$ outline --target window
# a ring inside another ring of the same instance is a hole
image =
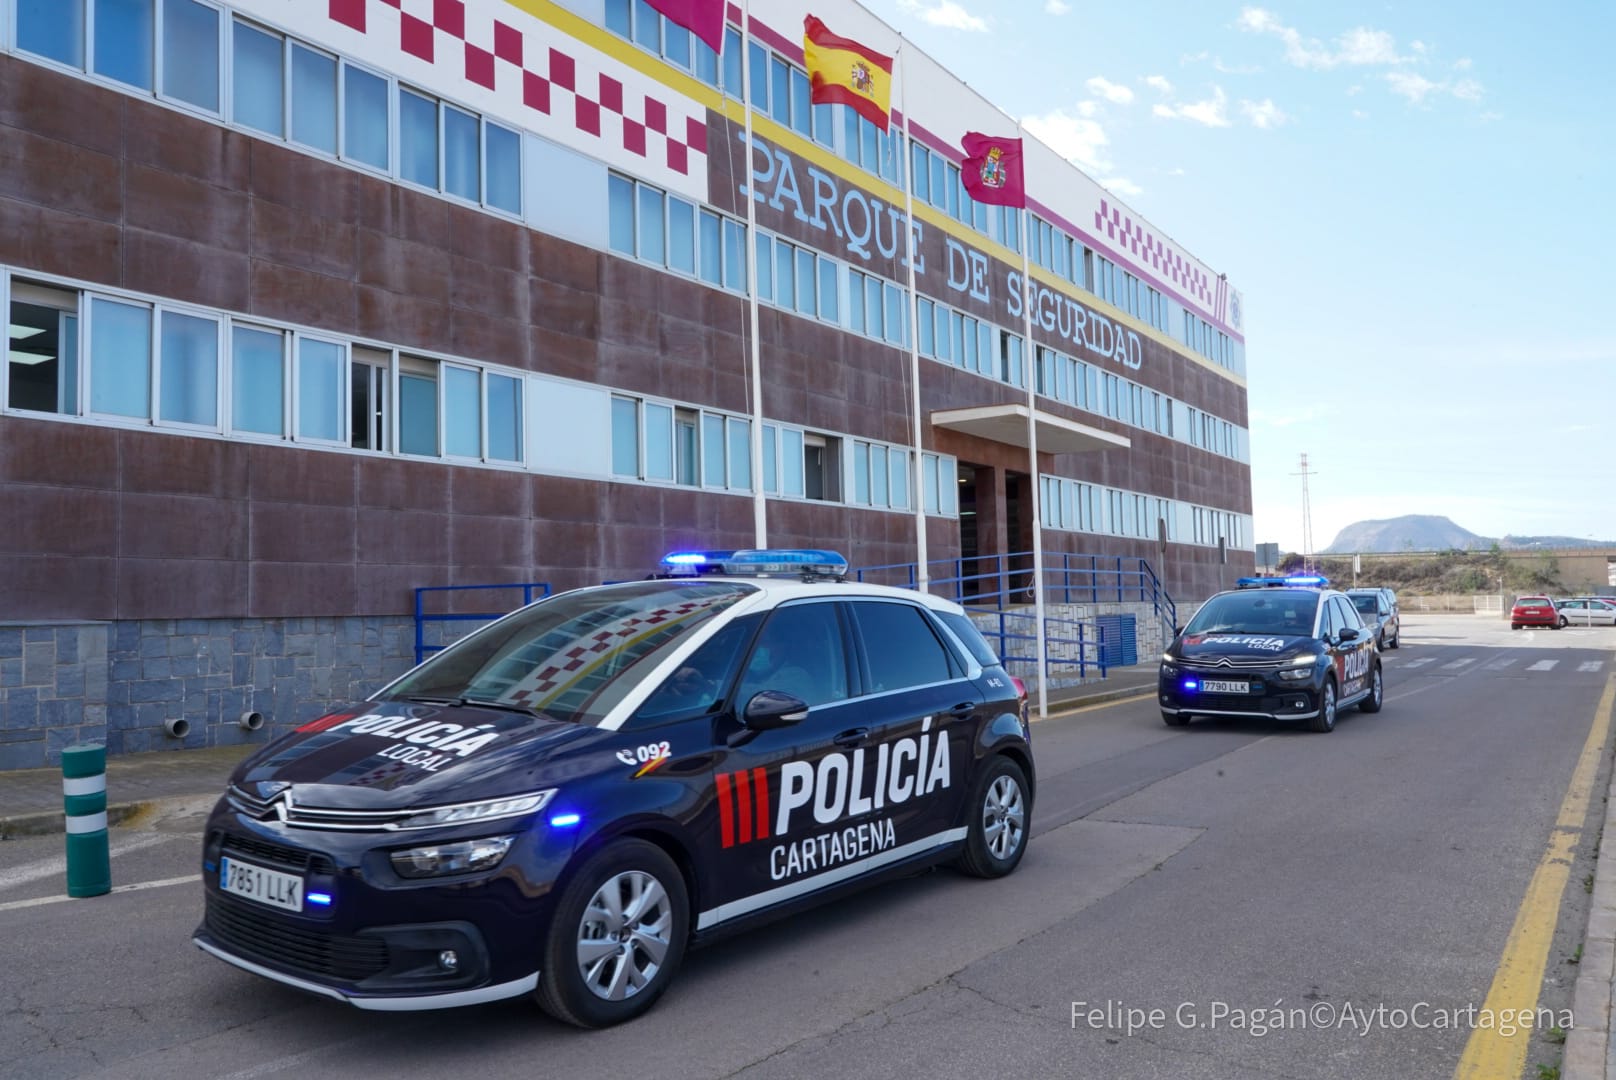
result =
[[[143,306],[96,297],[91,300],[90,411],[97,414],[146,418],[150,417],[151,309]]]
[[[668,267],[687,274],[695,274],[696,264],[695,207],[686,201],[670,196],[667,201],[668,225]]]
[[[821,435],[804,435],[804,449],[805,497],[812,500],[841,501],[841,463],[839,439]]]
[[[438,188],[438,147],[437,106],[435,102],[411,91],[400,90],[400,175],[405,180],[434,189]]]
[[[782,493],[787,496],[802,497],[804,493],[804,433],[794,429],[784,429],[781,433],[780,458],[782,486]]]
[[[702,482],[706,487],[723,488],[727,483],[724,428],[724,418],[715,414],[703,414],[701,429],[702,453]]]
[[[638,239],[638,257],[659,264],[665,263],[665,208],[663,195],[660,191],[645,185],[639,185],[637,195]]]
[[[332,57],[293,42],[291,49],[292,102],[291,119],[291,138],[296,142],[333,155],[337,152],[337,61]]]
[[[389,87],[386,79],[345,62],[343,66],[344,92],[343,153],[345,158],[385,171],[390,169],[390,126]]]
[[[848,695],[846,656],[836,604],[821,602],[792,604],[779,607],[770,615],[752,650],[740,680],[736,700],[743,703],[762,690],[775,690],[797,697],[812,707],[845,699]]]
[[[443,191],[472,202],[481,202],[481,178],[478,118],[452,106],[442,105],[442,118],[444,151],[443,158]]]
[[[671,482],[674,478],[673,443],[673,410],[670,406],[646,402],[641,404],[644,432],[643,478],[650,480]]]
[[[220,325],[217,320],[165,310],[160,318],[159,406],[158,419],[165,422],[204,426],[218,426],[218,361]]]
[[[612,433],[612,470],[615,476],[639,477],[639,446],[638,403],[632,399],[613,397],[611,403]]]
[[[141,89],[153,90],[153,56],[155,36],[155,19],[154,0],[94,0],[94,72]]]
[[[14,281],[11,286],[7,373],[7,402],[11,408],[47,413],[74,414],[78,413],[78,294]]]
[[[444,453],[454,457],[477,458],[482,457],[482,441],[479,374],[476,370],[444,363],[441,368],[443,389]]]
[[[236,431],[278,436],[285,434],[284,409],[285,334],[279,332],[237,325],[231,328],[232,357],[231,426]]]
[[[84,8],[85,0],[19,0],[16,13],[17,43],[22,50],[78,68],[84,67],[85,13]]]
[[[752,485],[750,447],[750,421],[728,418],[726,422],[727,428],[729,459],[729,487],[743,490],[750,490]]]
[[[948,682],[955,676],[947,651],[926,617],[918,608],[906,603],[858,601],[851,604],[864,644],[869,673],[869,693],[883,693]]]
[[[385,451],[388,447],[388,409],[391,356],[387,353],[355,346],[352,351],[350,366],[349,422],[350,444],[355,449]]]
[[[239,20],[234,23],[232,63],[233,75],[233,119],[240,124],[279,137],[284,134],[283,113],[285,92],[282,37]],[[434,187],[436,172],[434,147],[432,173]]]
[[[298,335],[297,341],[297,436],[301,439],[329,442],[341,441],[344,437],[343,426],[344,392],[346,379],[345,362],[345,345]]]
[[[425,359],[401,356],[399,360],[398,393],[399,402],[398,447],[401,453],[435,457],[439,454],[438,417],[437,362]]]
[[[761,461],[762,487],[765,493],[772,494],[778,493],[778,428],[774,425],[764,424],[762,430],[761,444],[762,448]]]
[[[693,486],[698,485],[698,428],[697,413],[693,410],[679,409],[675,411],[674,430],[675,482],[682,485]]]
[[[634,182],[614,173],[608,177],[609,224],[609,243],[612,250],[632,257],[636,254],[635,235],[636,237]]]
[[[723,267],[722,218],[710,211],[703,209],[700,213],[699,225],[700,277],[710,284],[719,285],[723,283]]]
[[[163,0],[163,50],[162,93],[213,113],[220,112],[220,15],[219,10],[191,0]]]

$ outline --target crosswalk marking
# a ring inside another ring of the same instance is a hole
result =
[[[1579,663],[1578,672],[1597,672],[1601,670],[1603,666],[1603,661],[1587,661]]]
[[[1410,669],[1419,667],[1435,662],[1435,657],[1424,657],[1419,659],[1411,661],[1405,666]]]
[[[1464,657],[1442,665],[1443,669],[1458,669],[1475,662],[1475,657]]]
[[[1530,665],[1527,670],[1532,671],[1547,671],[1551,670],[1558,664],[1559,660],[1541,660]]]
[[[1508,658],[1491,661],[1485,666],[1492,670],[1502,670],[1511,666],[1516,662],[1516,658]]]

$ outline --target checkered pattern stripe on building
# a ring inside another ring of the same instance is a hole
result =
[[[497,116],[637,174],[700,195],[705,195],[707,140],[705,107],[503,0],[311,0],[320,4],[331,23],[365,37],[370,56],[392,52],[391,70],[407,71],[413,61],[433,67],[447,95],[474,103],[492,94],[500,101]]]
[[[566,689],[587,675],[595,663],[637,638],[663,630],[670,624],[710,607],[713,601],[704,599],[638,613],[583,637],[582,643],[548,657],[527,677],[502,696],[501,700],[515,704],[532,704],[550,699],[558,691]]]
[[[1165,242],[1139,224],[1122,208],[1111,206],[1108,200],[1102,199],[1094,220],[1095,228],[1116,244],[1170,280],[1188,295],[1198,299],[1215,318],[1222,319],[1224,314],[1219,308],[1221,298],[1213,296],[1213,280],[1210,274],[1188,261]]]

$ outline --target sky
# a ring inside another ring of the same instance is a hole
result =
[[[1607,63],[1616,10],[1610,0],[1547,0],[1543,5],[1460,0],[1393,3],[1190,0],[863,0],[868,7],[1242,290],[1246,325],[1255,540],[1303,550],[1301,454],[1308,455],[1313,550],[1323,549],[1346,524],[1414,513],[1441,515],[1482,536],[1551,534],[1616,541],[1616,175],[1616,80]]]

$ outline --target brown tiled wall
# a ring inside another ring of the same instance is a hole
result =
[[[747,412],[746,306],[741,299],[10,57],[0,56],[0,263],[330,331]],[[540,580],[559,588],[639,576],[672,546],[746,546],[753,536],[751,499],[6,416],[0,419],[0,609],[11,619],[154,619],[393,614],[411,611],[413,586]],[[911,438],[908,358],[903,352],[765,308],[763,408],[774,419],[903,444]],[[1134,431],[1136,450],[1043,464],[1069,475],[1249,511],[1246,467]],[[856,566],[912,560],[914,516],[822,505],[770,502],[770,542],[841,548]],[[925,362],[925,410],[1015,399],[1019,392]],[[1007,452],[944,434],[930,447],[972,461]],[[1227,390],[1224,381],[1179,363],[1170,366],[1208,385],[1172,391],[1195,402]],[[958,554],[957,527],[928,522],[931,558]],[[1129,543],[1072,536],[1083,550],[1132,554]]]

